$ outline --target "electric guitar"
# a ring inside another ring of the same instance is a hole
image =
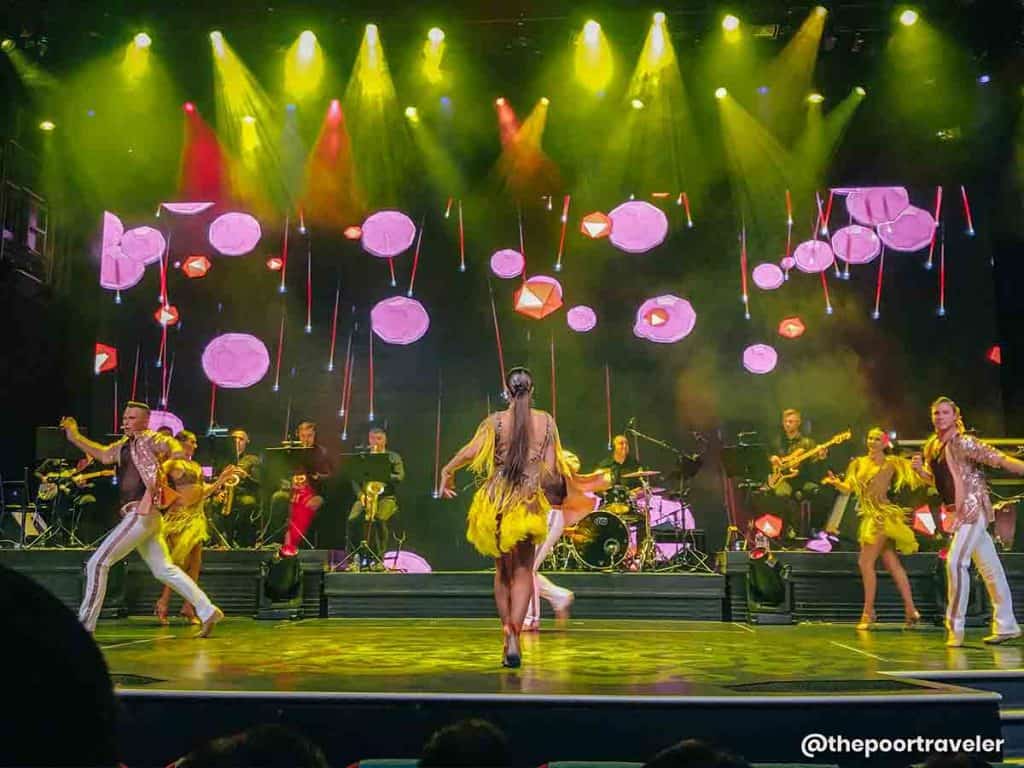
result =
[[[92,473],[54,477],[49,475],[39,486],[37,497],[42,501],[48,501],[53,499],[57,496],[58,492],[69,493],[73,483],[84,483],[90,480],[101,477],[111,477],[115,474],[113,470],[103,470]]]
[[[853,433],[849,429],[834,436],[824,443],[805,449],[798,450],[780,459],[779,463],[774,466],[767,482],[767,486],[772,489],[776,488],[781,482],[796,476],[799,472],[799,466],[805,461],[814,457],[821,451],[850,439]]]

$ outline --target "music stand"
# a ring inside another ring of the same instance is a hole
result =
[[[342,478],[348,480],[361,490],[360,496],[365,498],[367,486],[374,481],[386,487],[391,479],[391,463],[388,453],[359,453],[348,455],[348,461],[343,465]],[[373,550],[369,543],[372,526],[377,520],[376,515],[371,516],[365,500],[363,513],[365,518],[364,535],[358,546],[347,552],[345,557],[333,568],[337,570],[344,570],[352,561],[360,563],[359,557],[386,570],[382,555]],[[379,495],[373,506],[379,502]]]
[[[315,461],[315,448],[298,445],[284,445],[286,446],[266,448],[263,452],[263,468],[266,493],[271,493],[270,488],[279,487],[281,479],[291,478],[298,474],[312,475]],[[268,514],[260,536],[260,541],[267,542],[268,528],[272,521],[272,514]],[[289,511],[283,527],[271,532],[270,538],[274,538],[286,529],[291,518],[291,505],[289,501]],[[312,548],[311,542],[303,535],[303,541]],[[270,499],[265,499],[266,508],[270,510]]]

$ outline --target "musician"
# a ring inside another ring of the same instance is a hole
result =
[[[773,490],[776,497],[795,502],[795,504],[785,504],[780,510],[785,521],[787,538],[795,538],[799,525],[799,513],[798,504],[805,501],[813,504],[820,491],[820,485],[812,480],[816,471],[819,475],[821,470],[811,470],[809,466],[816,463],[827,457],[827,451],[823,448],[813,457],[802,463],[797,469],[797,473],[794,477],[781,481]],[[816,445],[815,441],[802,433],[802,416],[799,410],[790,408],[782,412],[782,431],[774,443],[775,452],[770,458],[772,468],[776,469],[781,463],[782,459],[797,452],[812,450]]]
[[[639,484],[637,480],[623,480],[623,475],[629,474],[639,471],[640,467],[636,460],[630,457],[630,446],[628,438],[621,434],[615,436],[612,443],[612,453],[596,466],[596,470],[609,470],[611,474],[611,482],[612,486],[621,485],[633,488]]]
[[[225,536],[233,546],[250,547],[256,545],[258,522],[260,518],[261,461],[258,455],[248,452],[250,440],[248,433],[243,429],[236,429],[229,434],[234,442],[236,458],[234,465],[240,470],[238,483],[233,490],[222,493],[220,510],[221,516],[219,525]],[[230,492],[230,507],[226,503]]]
[[[332,465],[326,449],[317,442],[316,423],[309,421],[305,421],[299,424],[296,433],[301,447],[313,449],[312,455],[306,460],[305,472],[292,476],[289,520],[281,552],[282,556],[291,556],[297,554],[298,543],[302,540],[316,514],[324,502],[322,491],[324,483],[332,471]]]
[[[386,546],[389,532],[387,522],[399,511],[395,494],[396,486],[405,479],[404,461],[399,453],[387,449],[387,433],[383,428],[375,427],[368,432],[368,445],[370,454],[387,454],[390,465],[390,476],[377,500],[376,519],[370,534],[377,532],[377,548],[382,552]],[[353,550],[363,539],[366,523],[365,516],[366,500],[363,488],[353,481],[352,486],[356,496],[356,500],[351,509],[347,523],[347,539],[349,551]]]
[[[94,488],[93,477],[112,476],[113,470],[86,473],[85,471],[94,460],[86,455],[73,466],[64,458],[51,458],[43,460],[33,472],[34,476],[40,481],[37,491],[36,505],[44,509],[48,507],[56,521],[69,517],[70,530],[65,532],[66,540],[75,541],[75,533],[83,514],[93,509],[97,499],[91,492]]]
[[[79,613],[79,619],[90,633],[94,633],[105,595],[109,568],[136,549],[159,582],[166,583],[193,606],[202,623],[199,637],[208,637],[224,615],[186,573],[171,561],[162,531],[162,518],[157,504],[162,495],[161,461],[181,455],[180,446],[172,439],[148,429],[150,411],[147,404],[130,401],[125,406],[122,428],[126,436],[110,445],[100,445],[82,436],[74,418],[63,418],[61,424],[68,440],[85,453],[103,464],[116,464],[122,520],[106,537],[89,560],[86,567],[87,577],[85,594]]]
[[[973,562],[984,581],[993,607],[992,633],[982,640],[988,644],[998,644],[1021,637],[1021,629],[1015,617],[1012,596],[1001,561],[987,528],[995,520],[984,470],[985,466],[999,468],[1017,475],[1024,475],[1024,462],[1006,455],[966,433],[959,406],[948,397],[939,397],[931,405],[931,415],[935,432],[923,446],[923,454],[913,456],[912,467],[921,479],[935,487],[947,508],[952,507],[955,515],[954,536],[946,557],[947,583],[946,646],[961,647],[964,641],[965,614],[970,592],[969,565]]]

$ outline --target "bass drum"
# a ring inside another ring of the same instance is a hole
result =
[[[607,569],[616,567],[625,558],[629,544],[629,532],[626,526],[618,516],[602,509],[587,515],[574,526],[565,532],[570,541],[573,553],[578,562],[585,567],[592,569]]]

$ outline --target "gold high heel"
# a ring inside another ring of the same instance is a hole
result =
[[[913,630],[921,621],[921,615],[916,609],[911,613],[906,615],[905,619],[904,628],[906,630]]]
[[[876,621],[876,616],[874,612],[867,613],[866,612],[861,615],[859,623],[856,626],[856,630],[861,631],[867,631],[874,628]]]

